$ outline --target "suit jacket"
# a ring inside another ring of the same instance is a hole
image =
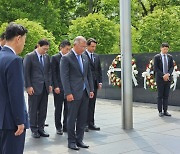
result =
[[[63,88],[62,83],[60,77],[60,61],[62,56],[59,52],[58,54],[52,56],[51,58],[51,62],[52,76],[52,83],[53,89],[59,87],[62,92],[63,90]]]
[[[22,60],[19,56],[15,55],[11,49],[7,47],[3,47],[0,53],[0,104],[0,129],[9,129],[13,130],[17,129],[17,125],[21,124],[25,124],[25,128],[29,128],[28,116],[27,113],[24,96],[24,84],[23,69]]]
[[[160,82],[164,81],[163,78],[164,73],[163,72],[163,64],[161,54],[157,54],[156,56],[155,54],[154,61],[154,70],[155,74],[156,82]],[[170,75],[170,80],[172,80],[172,76],[171,75],[173,71],[174,67],[173,61],[173,57],[169,54],[167,54],[168,62],[168,72]]]
[[[25,86],[26,88],[31,87],[33,87],[34,91],[34,94],[37,95],[41,94],[43,90],[45,84],[48,95],[49,93],[49,86],[51,86],[51,71],[50,62],[50,58],[46,53],[44,56],[44,67],[40,64],[37,53],[34,51],[32,52],[27,54],[25,57],[23,62],[24,66],[25,84]]]
[[[76,56],[72,50],[70,52],[61,58],[60,64],[60,68],[61,80],[63,85],[65,96],[69,94],[73,94],[75,100],[79,100],[82,98],[83,92],[84,82],[88,94],[89,96],[89,93],[94,91],[93,85],[93,81],[90,67],[89,63],[88,58],[86,55],[82,55],[83,67],[83,74],[81,71],[80,66],[76,57]]]
[[[87,55],[88,59],[90,63],[91,70],[93,78],[94,83],[93,81],[94,84],[96,80],[96,82],[97,86],[96,84],[97,88],[99,83],[102,83],[102,72],[100,60],[99,55],[95,53],[93,53],[94,57],[94,62],[91,60],[87,52],[86,50],[83,54]]]

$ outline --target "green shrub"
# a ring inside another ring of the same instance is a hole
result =
[[[72,24],[69,29],[69,36],[70,40],[74,39],[75,37],[80,35],[83,36],[88,39],[88,38],[92,38],[91,37],[96,39],[98,43],[96,52],[100,54],[112,53],[115,51],[119,43],[119,30],[118,25],[104,17],[104,15],[94,13],[96,14],[90,14],[86,17],[80,17],[75,20],[72,21]]]
[[[180,37],[180,30],[179,13],[180,7],[172,7],[174,8],[163,10],[157,10],[155,11],[151,14],[145,17],[141,22],[139,29],[139,38],[137,39],[139,44],[140,52],[156,52],[160,50],[160,44],[163,42],[168,42],[170,45],[170,50],[173,51],[179,51],[180,47],[180,41],[179,43]]]
[[[20,24],[22,25],[28,29],[28,33],[26,39],[26,43],[23,51],[20,56],[24,57],[26,54],[33,51],[35,46],[39,40],[44,38],[48,40],[50,43],[50,48],[48,52],[49,55],[53,55],[58,49],[58,48],[55,43],[55,37],[51,34],[53,33],[49,32],[42,27],[39,23],[32,21],[27,20],[29,19],[18,19],[14,21],[16,22],[14,23]],[[7,27],[8,23],[3,23],[0,28],[0,33],[1,33],[6,30],[4,29]]]

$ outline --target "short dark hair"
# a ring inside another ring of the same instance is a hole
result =
[[[71,46],[71,43],[67,40],[62,41],[59,45],[59,49],[60,47],[63,48],[67,46]]]
[[[162,43],[161,46],[161,48],[166,47],[170,48],[169,47],[169,44],[167,43]]]
[[[0,35],[0,39],[3,40],[5,39],[5,32],[4,32]]]
[[[89,38],[87,41],[87,45],[89,46],[92,42],[97,44],[97,41],[93,38]]]
[[[39,41],[38,44],[39,46],[40,44],[40,48],[41,47],[45,45],[49,45],[51,44],[47,41],[49,40],[43,39]]]
[[[22,25],[18,24],[12,22],[12,23],[9,24],[6,29],[5,34],[5,38],[6,40],[10,40],[15,37],[19,35],[23,36],[24,35],[29,31],[24,27]]]

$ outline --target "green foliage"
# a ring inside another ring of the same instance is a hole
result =
[[[77,19],[72,21],[72,25],[70,26],[69,33],[69,37],[71,40],[75,38],[77,36],[81,35],[88,39],[88,38],[92,37],[96,39],[98,43],[96,52],[102,54],[108,53],[112,53],[115,49],[114,48],[115,45],[119,44],[119,30],[118,25],[104,17],[104,15],[100,14],[90,14],[86,17],[82,17],[78,18]]]
[[[141,25],[139,27],[139,36],[138,41],[140,49],[140,52],[155,52],[159,51],[160,45],[163,42],[167,42],[170,44],[171,48],[170,50],[173,51],[178,51],[180,48],[180,41],[179,43],[180,37],[180,25],[178,13],[180,11],[178,11],[180,7],[175,7],[168,10],[168,9],[163,11],[161,10],[157,10],[148,16],[147,16],[141,21]]]
[[[132,26],[131,25],[131,29],[132,39],[131,37],[132,45],[132,53],[138,53],[140,49],[139,50],[139,45],[137,41],[137,39],[139,35],[139,31]]]
[[[72,38],[78,35],[86,35],[86,37],[96,37],[100,43],[98,47],[98,52],[103,53],[119,53],[119,29],[118,27],[120,18],[119,14],[120,10],[119,0],[7,0],[0,0],[0,25],[4,23],[8,23],[15,20],[19,19],[23,19],[27,18],[28,20],[40,23],[45,29],[52,33],[55,38],[55,42],[59,45],[59,42],[65,39]],[[132,36],[132,51],[134,52],[157,51],[161,41],[168,41],[171,46],[173,51],[179,50],[179,46],[177,43],[179,33],[179,29],[176,25],[179,23],[180,11],[180,0],[131,0],[131,14]],[[91,20],[89,16],[94,16],[91,14],[104,14],[102,22],[101,17],[97,19]],[[74,24],[79,25],[75,28],[81,31],[75,31],[75,33],[71,30],[74,26]],[[87,26],[85,23],[80,21],[82,19],[87,18],[88,15],[88,22]],[[109,24],[105,24],[107,19]],[[175,28],[178,31],[175,34]],[[148,37],[152,39],[153,40],[148,40]],[[153,32],[151,28],[151,24],[153,28]],[[81,30],[81,28],[84,29],[86,28],[86,30]],[[79,19],[78,17],[85,17]],[[81,26],[78,22],[83,24]],[[109,25],[109,29],[103,27],[108,27]],[[163,10],[164,14],[161,14]],[[97,24],[95,20],[98,20]],[[112,25],[115,27],[112,29]],[[75,23],[76,20],[77,18],[77,23]],[[75,21],[71,22],[73,19]],[[114,30],[116,32],[114,35]],[[89,22],[93,23],[91,24]]]
[[[23,57],[28,53],[33,51],[35,46],[39,40],[44,38],[48,40],[50,43],[50,48],[48,52],[49,55],[51,55],[55,53],[58,49],[55,43],[55,39],[51,32],[49,32],[43,28],[40,24],[32,21],[30,21],[27,19],[18,19],[14,22],[22,25],[28,29],[28,33],[26,39],[26,43],[23,52],[21,54],[22,58]],[[1,25],[0,29],[0,33],[1,33],[6,30],[4,29],[7,27],[8,23],[5,23]]]
[[[138,31],[132,26],[131,27],[131,32],[132,36],[131,40],[132,44],[132,53],[138,53],[139,51],[139,46],[137,42],[137,39],[139,35]],[[120,44],[119,46],[120,42],[121,41],[115,43],[113,49],[115,49],[111,52],[108,53],[111,54],[113,53],[114,54],[119,54],[120,52]],[[120,35],[119,30],[117,33],[117,38],[119,41]],[[120,28],[119,26],[118,30]]]
[[[9,22],[14,21],[17,19],[22,19],[27,18],[28,20],[35,21],[41,23],[42,26],[49,31],[51,31],[58,41],[59,41],[64,33],[67,33],[68,27],[66,27],[62,26],[64,22],[64,18],[61,18],[60,13],[58,6],[60,6],[64,3],[59,3],[58,4],[59,0],[33,0],[8,0],[0,0],[0,8],[1,12],[0,19],[0,25],[5,22]],[[63,11],[64,10],[60,11],[63,12]]]

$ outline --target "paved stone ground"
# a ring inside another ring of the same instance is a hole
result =
[[[77,153],[82,154],[180,154],[180,107],[169,107],[169,111],[172,115],[172,117],[164,117],[160,118],[157,113],[156,105],[152,104],[134,103],[133,112],[133,125],[134,129],[128,131],[122,129],[121,105],[120,101],[112,100],[98,99],[96,107],[96,125],[101,127],[101,131],[92,131],[85,133],[84,142],[89,145],[90,145],[90,149],[81,149],[78,151],[74,151],[67,148],[67,135],[66,133],[61,136],[56,134],[54,123],[54,113],[53,98],[50,94],[49,99],[48,114],[46,123],[50,126],[44,129],[50,134],[50,138],[45,138],[35,139],[31,137],[30,129],[27,131],[26,142],[25,147],[24,154],[73,154]]]

